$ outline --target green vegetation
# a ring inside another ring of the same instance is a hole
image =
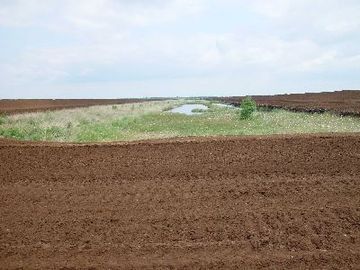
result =
[[[208,110],[197,108],[193,109],[192,108],[192,113],[203,113],[207,111]]]
[[[148,139],[193,136],[238,135],[255,135],[330,132],[360,132],[360,119],[352,117],[341,117],[329,113],[319,114],[296,113],[277,109],[270,111],[256,110],[249,119],[239,119],[239,109],[217,106],[208,101],[197,100],[196,103],[206,104],[210,108],[200,114],[188,116],[178,113],[174,114],[166,111],[182,104],[195,102],[190,100],[173,100],[169,101],[163,101],[117,105],[115,110],[112,106],[98,106],[57,111],[23,114],[4,117],[0,126],[0,136],[3,137],[24,140],[36,140],[82,142],[109,141],[122,140],[126,141]]]
[[[0,114],[0,125],[4,124],[5,122],[5,117]]]
[[[256,102],[250,97],[245,97],[242,101],[240,107],[240,118],[243,119],[249,119],[253,114],[256,110]]]

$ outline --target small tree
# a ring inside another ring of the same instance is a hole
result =
[[[256,109],[256,102],[250,97],[245,97],[242,101],[240,107],[240,118],[243,119],[249,119],[253,113]]]

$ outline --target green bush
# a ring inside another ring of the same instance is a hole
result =
[[[256,102],[250,97],[245,97],[242,101],[240,107],[240,118],[243,119],[249,119],[256,110]]]

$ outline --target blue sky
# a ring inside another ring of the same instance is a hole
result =
[[[0,98],[103,98],[159,96],[248,95],[348,89],[360,89],[360,0],[177,0],[18,0],[0,0]]]

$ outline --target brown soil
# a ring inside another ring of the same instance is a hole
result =
[[[154,98],[150,99],[23,99],[11,100],[7,99],[0,100],[0,114],[10,114],[39,111],[50,110],[62,109],[66,108],[85,107],[97,105],[104,105],[121,104],[138,102],[142,102],[152,100],[152,101],[159,100],[163,100],[160,98]]]
[[[333,269],[357,268],[360,263],[360,134],[347,135],[327,135],[211,138],[195,138],[129,143],[94,144],[67,144],[0,141],[0,269],[27,268],[61,268],[65,269],[92,268],[118,269],[123,268],[210,268]]]
[[[253,97],[260,106],[271,108],[283,108],[294,111],[313,112],[320,112],[331,111],[343,115],[351,115],[360,116],[360,90],[347,90],[343,91],[316,93],[296,94],[286,95],[264,96],[255,96]],[[91,106],[98,105],[103,105],[120,104],[137,102],[150,101],[147,99],[57,99],[53,100],[49,99],[19,99],[17,100],[0,100],[0,114],[9,114],[59,109]],[[243,97],[216,97],[214,98],[209,98],[236,105],[239,105]],[[164,98],[151,98],[150,100],[164,100]]]
[[[318,93],[294,94],[286,95],[264,96],[252,96],[260,106],[272,108],[284,108],[292,111],[315,112],[320,112],[330,111],[338,114],[360,116],[360,90],[349,90],[345,91],[328,92]],[[215,98],[221,101],[236,105],[239,105],[243,97],[224,97],[222,98]]]

